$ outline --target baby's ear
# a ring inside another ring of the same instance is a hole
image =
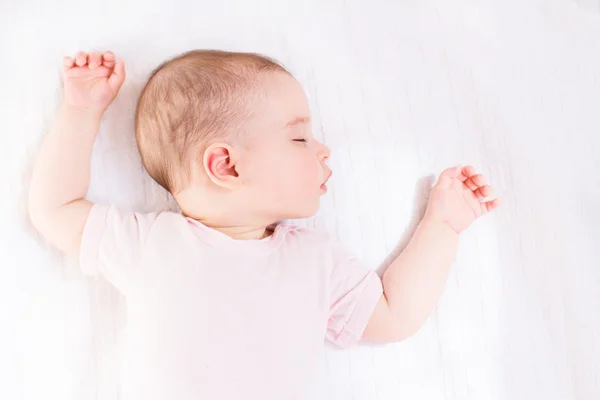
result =
[[[203,163],[206,174],[217,186],[228,189],[231,189],[238,185],[239,179],[235,164],[235,151],[231,146],[224,143],[214,143],[207,148],[204,154]]]

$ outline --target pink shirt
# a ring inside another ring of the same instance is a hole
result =
[[[271,236],[262,240],[238,241],[179,214],[168,212],[143,214],[122,211],[112,207],[96,205],[92,209],[83,234],[81,263],[84,273],[95,276],[101,275],[119,289],[126,298],[128,319],[124,335],[124,363],[121,382],[124,399],[182,399],[305,399],[311,393],[326,339],[340,347],[349,347],[357,343],[382,293],[381,279],[337,243],[318,231],[284,224],[278,225]]]

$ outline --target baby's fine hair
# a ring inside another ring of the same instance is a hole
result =
[[[191,167],[194,163],[202,163],[202,154],[206,147],[215,140],[230,138],[241,133],[245,122],[251,114],[254,96],[261,78],[270,73],[279,72],[288,73],[284,67],[274,60],[258,54],[229,52],[212,50],[193,50],[185,53],[163,63],[152,72],[139,98],[136,111],[135,124],[136,139],[144,166],[152,178],[169,192],[174,193],[182,189],[189,183]]]

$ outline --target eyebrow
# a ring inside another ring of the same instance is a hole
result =
[[[289,127],[310,122],[310,117],[298,117],[293,120],[287,123],[285,127]]]

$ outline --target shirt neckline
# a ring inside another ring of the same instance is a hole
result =
[[[275,224],[269,227],[273,231],[270,236],[262,239],[235,239],[217,230],[189,217],[185,217],[195,235],[200,239],[213,247],[222,248],[228,248],[234,250],[243,250],[263,252],[267,252],[273,250],[280,244],[286,233],[289,230],[287,225],[281,223]]]

